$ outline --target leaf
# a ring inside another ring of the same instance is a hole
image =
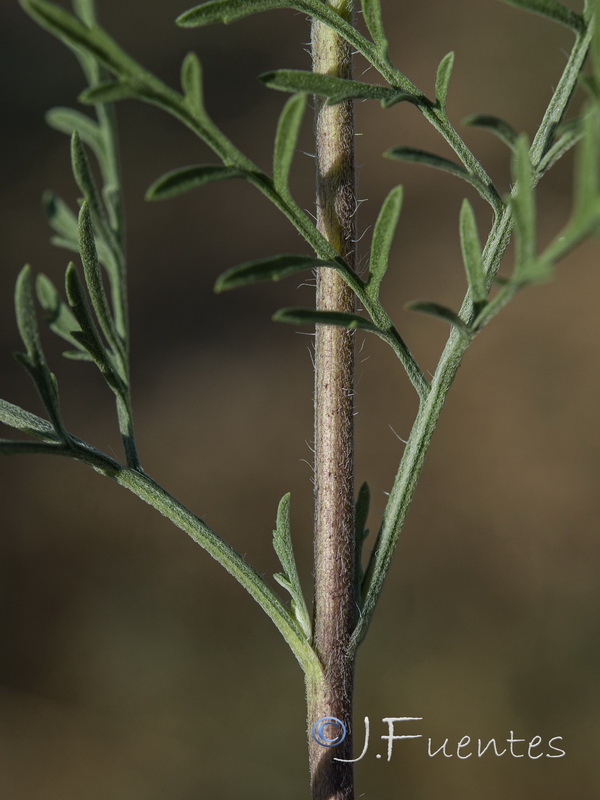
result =
[[[178,16],[175,22],[183,27],[196,27],[220,22],[226,24],[253,14],[273,9],[289,7],[309,13],[314,9],[314,3],[309,0],[305,2],[285,2],[285,0],[212,0],[189,10]]]
[[[306,638],[310,640],[312,633],[312,625],[300,583],[292,544],[290,522],[290,506],[291,496],[288,492],[281,500],[278,506],[276,528],[273,532],[273,546],[284,571],[284,575],[278,574],[274,575],[275,580],[291,594],[291,605],[292,611]]]
[[[116,352],[124,356],[123,344],[118,337],[105,290],[100,270],[90,212],[90,206],[88,201],[84,201],[79,216],[79,248],[87,287],[89,292],[92,305],[101,328],[108,341],[112,344]]]
[[[580,140],[583,134],[581,119],[576,118],[560,126],[556,133],[554,142],[544,155],[540,161],[537,168],[539,173],[543,174],[547,171],[570,149]]]
[[[305,325],[322,324],[338,326],[351,330],[358,329],[367,330],[380,334],[381,330],[369,320],[357,314],[331,311],[325,311],[303,308],[285,308],[276,312],[272,317],[273,321],[297,325]]]
[[[581,129],[582,139],[577,149],[576,156],[574,191],[574,218],[584,218],[592,207],[600,201],[600,107],[592,105],[588,110],[583,119]]]
[[[513,158],[512,167],[513,179],[516,185],[510,200],[514,218],[516,231],[516,258],[515,277],[519,279],[524,276],[527,267],[535,261],[536,253],[536,237],[535,204],[533,190],[533,174],[527,137],[523,135],[518,138]]]
[[[81,330],[73,333],[73,337],[76,341],[79,347],[85,349],[101,372],[109,386],[118,396],[122,397],[125,391],[125,386],[113,367],[111,356],[107,351],[105,346],[94,323],[81,281],[74,265],[71,261],[67,268],[65,279],[67,298],[74,315],[78,322]]]
[[[563,24],[578,33],[582,32],[585,27],[584,19],[578,14],[567,7],[557,0],[502,0],[507,4],[541,15],[556,22]]]
[[[59,196],[52,192],[44,192],[43,199],[43,206],[50,225],[62,239],[69,243],[76,249],[78,245],[78,226],[77,217],[73,212]]]
[[[203,114],[203,100],[202,69],[200,61],[195,53],[189,52],[184,59],[182,63],[181,74],[181,84],[185,98],[191,109],[198,114]]]
[[[60,441],[57,436],[51,424],[45,420],[23,409],[4,400],[0,399],[0,422],[15,429],[28,434],[45,441]]]
[[[494,193],[492,187],[489,187],[476,176],[472,174],[460,164],[432,153],[409,147],[397,147],[387,151],[384,156],[393,160],[405,161],[422,164],[426,166],[435,168],[451,174],[464,180],[474,187],[483,198],[490,202]]]
[[[487,302],[486,277],[482,257],[482,251],[474,213],[471,205],[466,198],[462,204],[459,224],[462,253],[469,286],[476,311]]]
[[[395,234],[401,211],[403,196],[403,186],[398,186],[391,190],[381,207],[375,227],[372,240],[367,290],[374,299],[378,296],[381,283],[387,271],[391,246]]]
[[[301,271],[323,267],[340,268],[337,263],[299,255],[287,255],[287,254],[244,263],[233,268],[222,274],[217,280],[214,289],[218,292],[257,282],[270,280],[277,281]]]
[[[116,102],[121,100],[134,98],[139,96],[143,90],[130,81],[124,80],[112,80],[99,83],[87,89],[80,94],[78,98],[80,102],[88,104],[100,104]]]
[[[46,312],[46,321],[52,331],[72,345],[79,346],[72,333],[81,330],[79,324],[68,306],[63,300],[51,280],[45,274],[38,274],[36,281],[36,288],[37,296],[41,306]],[[83,357],[87,357],[87,353],[82,353]]]
[[[294,156],[306,105],[306,95],[297,93],[286,102],[279,119],[275,140],[273,160],[273,176],[276,190],[283,194],[288,193],[289,174]]]
[[[53,128],[70,136],[74,130],[77,130],[82,140],[89,146],[90,146],[97,156],[101,158],[104,152],[104,148],[102,132],[98,123],[86,115],[73,109],[62,107],[55,107],[48,111],[45,118],[48,125]]]
[[[147,200],[161,200],[173,197],[213,182],[237,178],[248,178],[250,173],[237,168],[217,165],[196,165],[174,170],[163,175],[148,188],[145,196]]]
[[[259,77],[269,88],[290,92],[299,92],[323,96],[328,98],[328,104],[333,105],[351,99],[371,99],[378,100],[386,107],[402,101],[417,103],[421,101],[421,96],[393,88],[344,79],[336,76],[322,74],[301,70],[279,70],[263,74]]]
[[[436,101],[440,109],[444,110],[446,106],[446,102],[449,84],[452,72],[455,56],[454,52],[451,51],[445,56],[441,60],[437,70],[435,86]]]
[[[48,368],[41,344],[35,311],[31,271],[30,267],[26,264],[21,271],[17,279],[15,290],[15,306],[18,330],[26,349],[26,354],[17,353],[16,357],[29,373],[51,418],[56,433],[61,440],[68,441],[68,435],[61,420],[56,378]]]
[[[510,148],[514,148],[518,135],[511,125],[498,117],[486,114],[474,114],[468,116],[461,121],[463,125],[482,127],[495,135]]]
[[[380,0],[361,0],[361,6],[366,25],[376,45],[382,50],[387,51],[388,45],[384,27],[381,9]]]
[[[355,569],[357,593],[359,597],[363,578],[362,559],[362,551],[365,540],[369,532],[366,527],[370,504],[370,490],[368,485],[365,481],[360,487],[355,508]]]
[[[473,335],[472,331],[466,323],[452,310],[442,305],[428,301],[413,301],[405,306],[406,309],[416,311],[434,316],[447,322],[454,326],[462,335],[470,339]]]
[[[71,157],[73,173],[78,186],[89,204],[94,215],[99,234],[108,241],[114,242],[114,235],[110,227],[110,222],[95,181],[84,149],[77,131],[73,131],[71,142]]]

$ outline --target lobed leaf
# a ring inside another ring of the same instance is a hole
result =
[[[510,148],[514,149],[518,135],[514,129],[510,124],[496,116],[485,114],[474,114],[468,116],[462,120],[463,125],[482,127],[495,135]]]
[[[585,29],[585,24],[581,15],[573,11],[557,0],[502,0],[507,4],[541,15],[556,22],[563,24],[576,32],[580,33]]]
[[[284,575],[274,574],[274,579],[290,593],[292,612],[307,639],[310,640],[312,633],[312,625],[301,587],[291,538],[290,515],[290,508],[291,496],[288,492],[281,500],[278,506],[276,528],[273,532],[273,546],[284,571]]]
[[[291,255],[287,254],[244,263],[233,268],[222,274],[217,280],[214,288],[216,292],[220,292],[248,284],[270,280],[277,281],[302,271],[323,267],[341,268],[337,263],[299,255]]]
[[[448,322],[453,326],[464,336],[468,338],[472,337],[473,333],[467,324],[452,310],[440,304],[428,301],[413,301],[405,306],[406,309],[428,314]]]
[[[289,191],[289,175],[295,152],[306,105],[306,94],[296,94],[286,102],[279,119],[275,140],[273,160],[273,175],[275,187],[283,195]]]
[[[378,100],[386,107],[402,101],[419,102],[421,98],[416,95],[393,88],[344,79],[336,76],[317,73],[301,70],[278,70],[261,75],[260,79],[270,88],[290,92],[298,92],[323,96],[328,98],[328,104],[333,105],[351,99],[371,99]]]
[[[476,308],[483,306],[487,300],[486,276],[482,256],[482,250],[473,208],[466,198],[462,204],[459,223],[462,255],[472,298]]]
[[[479,178],[471,173],[464,167],[458,163],[432,153],[409,147],[395,147],[384,153],[385,157],[395,160],[417,163],[444,171],[464,180],[475,188],[482,197],[496,207],[496,194],[494,188],[487,185]]]
[[[455,56],[454,52],[451,51],[445,56],[441,60],[436,73],[435,89],[436,101],[439,107],[443,110],[445,109],[449,84],[451,77]]]
[[[303,308],[285,308],[276,312],[273,316],[273,321],[297,325],[310,325],[319,324],[332,325],[345,328],[351,330],[359,329],[366,330],[380,334],[381,330],[369,320],[357,314],[331,311],[325,311]]]
[[[236,168],[217,165],[196,165],[171,171],[162,176],[149,187],[146,193],[146,200],[161,200],[177,196],[193,189],[198,188],[213,182],[238,178],[248,178],[250,174],[246,171]]]
[[[369,268],[369,273],[366,289],[373,298],[378,296],[381,283],[387,271],[389,263],[389,256],[393,239],[395,234],[401,211],[403,196],[403,186],[398,186],[391,190],[381,207],[375,227],[372,240]]]

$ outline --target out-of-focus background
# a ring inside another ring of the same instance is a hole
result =
[[[377,800],[463,798],[550,800],[598,797],[597,751],[600,734],[600,593],[598,369],[598,244],[582,247],[562,264],[554,282],[523,292],[481,336],[467,355],[445,408],[374,624],[359,656],[356,716],[359,749],[366,715],[371,721],[371,747],[357,767],[358,796]],[[267,617],[204,552],[140,501],[79,464],[25,456],[1,461],[0,797],[7,800],[182,800],[308,796],[302,673]],[[278,570],[270,541],[277,503],[291,489],[293,536],[307,594],[311,588],[311,338],[269,320],[278,307],[312,303],[311,289],[295,279],[214,297],[211,286],[222,271],[238,262],[282,252],[307,252],[295,233],[252,188],[238,181],[213,186],[162,204],[144,203],[143,192],[163,171],[215,159],[191,133],[156,109],[129,102],[119,106],[128,227],[135,414],[144,468],[268,574]],[[42,116],[51,105],[73,105],[85,84],[72,54],[28,19],[15,1],[0,10],[1,153],[0,396],[36,412],[41,410],[29,379],[10,356],[19,347],[11,298],[15,277],[24,260],[60,281],[69,255],[52,247],[39,200],[48,187],[75,203],[66,137],[46,127]],[[569,31],[493,0],[384,2],[394,61],[425,92],[431,94],[438,61],[451,49],[457,53],[447,109],[456,126],[470,112],[495,113],[532,136],[572,45]],[[446,145],[407,103],[384,112],[377,104],[357,104],[361,233],[370,226],[387,191],[402,182],[406,197],[384,295],[399,328],[425,368],[433,369],[447,332],[441,322],[402,310],[409,299],[429,299],[457,307],[465,289],[456,228],[463,196],[475,203],[483,236],[491,221],[487,208],[470,188],[450,176],[380,158],[391,145],[412,145],[449,155]],[[286,96],[263,88],[257,75],[278,67],[308,68],[309,25],[303,15],[281,10],[222,27],[183,31],[173,24],[186,2],[98,2],[99,16],[118,41],[173,86],[184,54],[194,48],[205,66],[207,104],[217,122],[258,164],[269,166],[276,119]],[[376,529],[403,445],[415,410],[414,394],[393,356],[374,338],[361,337],[357,382],[357,482],[370,481],[374,500],[370,526]],[[90,365],[61,360],[61,346],[48,336],[44,342],[59,380],[65,420],[72,431],[111,453],[120,454],[111,396]],[[568,156],[540,185],[541,244],[549,241],[569,216],[572,160]],[[520,740],[541,736],[540,757],[455,757],[460,738],[496,739],[501,750],[511,733]],[[506,147],[484,131],[459,128],[504,192],[510,180]],[[423,717],[396,730],[425,737],[396,742],[391,762],[375,757],[384,751],[382,717]],[[299,151],[293,180],[302,205],[311,206],[313,160]],[[427,755],[427,737],[435,750],[447,739],[450,757]],[[560,736],[567,756],[555,759],[548,740]],[[311,152],[311,126],[307,119],[301,149]],[[364,264],[370,229],[360,244]]]

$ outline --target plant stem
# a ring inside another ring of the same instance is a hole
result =
[[[354,555],[353,415],[354,337],[352,332],[340,327],[317,325],[315,348],[315,544],[314,648],[323,666],[323,674],[315,679],[307,677],[310,770],[314,800],[350,800],[354,797],[352,764],[338,762],[334,758],[352,759],[351,723],[354,662],[349,653],[349,645],[356,618],[356,597]],[[319,231],[352,268],[355,245],[354,130],[352,101],[330,106],[321,98],[316,98],[317,218]],[[345,78],[351,78],[351,47],[329,27],[315,20],[312,26],[313,71]],[[354,311],[354,294],[336,270],[327,269],[317,271],[317,309],[347,312]],[[322,747],[310,735],[311,726],[321,717],[334,717],[345,723],[348,733],[343,743],[334,748]],[[353,17],[352,0],[328,0],[328,5],[349,22]]]

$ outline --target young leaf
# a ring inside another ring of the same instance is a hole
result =
[[[16,356],[30,374],[53,423],[54,429],[61,440],[68,441],[68,435],[61,420],[56,378],[48,368],[41,344],[34,306],[32,279],[30,267],[26,264],[21,271],[17,279],[15,290],[15,307],[18,329],[27,352],[23,354],[17,352]]]
[[[311,309],[299,308],[285,308],[276,312],[272,317],[273,321],[297,325],[310,325],[321,324],[332,325],[345,328],[351,330],[359,329],[366,330],[380,334],[380,329],[369,320],[357,314],[331,311],[323,311]]]
[[[273,546],[284,571],[284,575],[278,574],[274,575],[275,580],[291,594],[291,604],[292,612],[307,639],[310,640],[312,633],[311,621],[301,587],[292,545],[290,522],[290,504],[291,496],[288,492],[280,501],[277,514],[276,528],[273,532]]]
[[[557,0],[503,0],[508,4],[543,16],[554,21],[563,24],[578,33],[583,32],[585,25],[584,20],[580,15],[573,11]]]
[[[79,246],[86,282],[93,308],[104,334],[117,353],[124,355],[123,344],[118,337],[106,294],[100,270],[88,201],[84,201],[79,216]]]
[[[118,80],[114,81],[107,81],[99,83],[87,89],[79,95],[80,102],[87,104],[100,104],[116,102],[122,100],[138,97],[141,93],[141,88],[136,87],[132,82],[125,80]]]
[[[89,204],[93,212],[98,232],[106,241],[114,244],[114,235],[110,227],[110,222],[100,194],[98,190],[84,149],[77,131],[73,131],[71,142],[71,156],[73,173],[78,186]]]
[[[574,189],[574,218],[583,218],[600,200],[600,107],[591,105],[582,121],[582,139],[577,150]]]
[[[442,305],[433,302],[425,301],[414,301],[405,306],[406,309],[420,312],[431,315],[450,323],[464,336],[468,338],[472,338],[473,332],[465,322],[452,310]]]
[[[472,299],[476,309],[486,303],[487,299],[486,278],[482,258],[482,251],[474,213],[471,205],[466,198],[462,204],[459,223],[462,254]]]
[[[237,178],[248,178],[250,173],[237,168],[214,165],[196,165],[171,171],[162,176],[149,187],[145,196],[147,200],[161,200],[173,197],[213,182]]]
[[[389,255],[393,239],[399,220],[403,197],[403,186],[398,186],[391,190],[382,205],[375,227],[372,240],[367,290],[374,299],[378,296],[381,283],[388,269]]]
[[[55,107],[48,111],[45,118],[48,125],[53,128],[70,136],[74,130],[78,131],[81,138],[94,152],[100,159],[104,152],[104,146],[102,132],[98,123],[86,115],[80,112],[69,108],[61,107]]]
[[[536,236],[535,205],[533,189],[533,176],[527,137],[523,135],[517,139],[512,165],[513,179],[516,184],[515,191],[510,200],[514,216],[516,232],[516,258],[515,277],[519,278],[523,276],[528,266],[535,261],[536,251]]]
[[[462,165],[432,153],[409,147],[396,147],[387,151],[384,156],[390,159],[418,163],[447,172],[466,181],[476,189],[482,198],[487,200],[495,209],[500,201],[494,186],[488,186],[480,179],[471,173]]]
[[[362,551],[365,540],[369,532],[366,527],[370,504],[370,490],[368,485],[365,481],[360,488],[355,509],[355,568],[357,592],[360,598],[361,585],[363,580],[362,557]]]
[[[44,193],[43,198],[43,207],[50,225],[62,239],[70,243],[76,250],[78,246],[78,226],[77,217],[58,195],[49,191]]]
[[[446,106],[446,102],[449,84],[452,72],[455,56],[454,52],[451,51],[445,56],[441,60],[437,70],[435,88],[436,101],[440,109],[444,110]]]
[[[306,105],[306,94],[296,94],[286,102],[279,119],[275,140],[273,162],[273,176],[276,190],[285,195],[289,190],[288,186],[289,174],[296,148],[300,129]]]
[[[468,116],[462,120],[463,125],[482,127],[495,135],[510,148],[514,148],[518,135],[511,125],[503,120],[493,115],[481,114],[474,114]]]
[[[277,281],[301,271],[323,267],[340,268],[335,262],[325,261],[314,258],[297,255],[281,255],[274,257],[252,261],[237,266],[222,274],[217,280],[214,288],[216,293],[252,283],[271,280]]]
[[[81,330],[79,324],[67,304],[63,300],[51,280],[43,274],[38,274],[36,281],[36,293],[41,306],[46,312],[46,321],[52,331],[73,346],[80,347],[72,334]],[[87,358],[87,353],[81,352],[83,356]]]
[[[378,100],[387,107],[401,101],[406,101],[417,103],[421,101],[421,96],[393,88],[340,78],[336,76],[322,74],[301,70],[278,70],[261,75],[260,79],[271,88],[288,92],[298,92],[323,96],[328,98],[328,104],[333,105],[351,99],[369,99]]]
[[[195,113],[199,115],[203,112],[203,100],[202,69],[201,64],[195,53],[191,52],[187,54],[182,63],[181,74],[181,84],[185,98],[189,105]]]
[[[381,10],[380,0],[361,0],[361,5],[364,18],[368,29],[375,43],[380,50],[387,51],[388,45],[385,32]]]
[[[4,400],[0,399],[0,422],[22,432],[29,434],[44,441],[60,441],[57,436],[52,425],[45,420],[23,409]]]
[[[88,352],[91,358],[100,370],[109,386],[121,398],[125,392],[125,386],[113,367],[111,356],[107,351],[105,346],[94,323],[81,281],[72,261],[68,266],[65,277],[65,283],[67,298],[74,315],[79,324],[80,331],[74,331],[72,334],[78,346]]]

